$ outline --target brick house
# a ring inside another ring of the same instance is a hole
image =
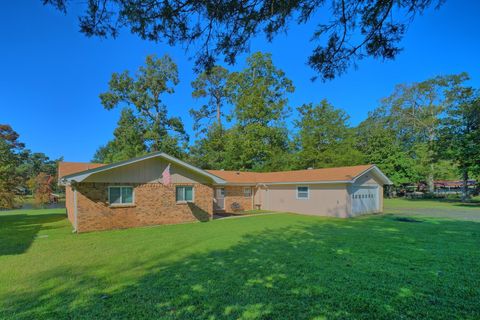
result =
[[[383,208],[383,185],[392,183],[375,165],[263,173],[216,170],[203,170],[163,153],[154,153],[109,165],[72,162],[59,162],[59,184],[65,186],[67,215],[76,232],[81,232],[163,224],[170,224],[194,221],[209,221],[215,212],[227,212],[257,209],[292,212],[315,215],[346,217],[367,213],[381,212]],[[170,184],[164,185],[162,174],[170,164]]]

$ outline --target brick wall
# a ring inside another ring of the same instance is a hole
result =
[[[71,187],[67,185],[65,188],[65,205],[67,213],[68,218],[72,225],[74,224],[74,206],[73,191]]]
[[[180,184],[166,186],[157,183],[145,184],[117,184],[124,186],[134,186],[135,205],[120,207],[109,206],[108,199],[108,187],[115,184],[97,183],[79,183],[77,187],[77,212],[78,232],[114,229],[151,225],[170,224],[193,221],[206,221],[211,218],[213,210],[213,190],[210,186],[197,183],[193,184],[194,190],[194,203],[176,203],[175,192],[175,187]]]
[[[244,186],[228,186],[224,188],[226,193],[225,198],[225,212],[233,212],[232,204],[236,202],[240,205],[240,211],[249,210],[253,210],[252,206],[253,188],[252,189],[252,197],[244,197]]]

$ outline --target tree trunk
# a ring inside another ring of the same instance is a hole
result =
[[[470,200],[470,196],[468,192],[468,177],[469,179],[468,173],[468,169],[465,167],[463,167],[462,170],[462,195],[461,200],[462,202],[466,202]]]
[[[430,165],[430,169],[428,174],[427,181],[428,189],[429,193],[433,193],[434,191],[434,165],[432,162]]]
[[[427,178],[427,182],[429,193],[433,193],[434,191],[434,170],[435,172],[434,160],[435,154],[432,146],[433,146],[435,142],[436,136],[435,128],[433,127],[429,129],[428,138],[428,146],[427,144],[428,150],[428,161],[430,162],[429,169],[428,177]]]

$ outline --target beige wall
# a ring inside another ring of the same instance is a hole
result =
[[[266,189],[259,189],[255,196],[255,203],[261,202],[263,210],[267,210],[289,212],[323,216],[348,217],[347,205],[349,196],[345,184],[319,184],[317,185],[309,185],[310,199],[297,199],[297,185],[271,185]]]
[[[162,183],[162,174],[168,163],[166,160],[158,158],[152,158],[106,171],[93,174],[91,176],[84,180],[84,182],[101,182],[124,183]],[[171,163],[170,172],[172,179],[172,183],[209,183],[208,178],[197,174],[189,170]]]
[[[374,174],[370,172],[358,178],[356,182],[352,185],[353,187],[358,186],[377,186],[378,188],[379,210],[378,212],[383,212],[384,199],[383,198],[383,186],[380,179]],[[350,196],[348,202],[349,213],[351,216],[351,202],[352,200]],[[349,194],[351,189],[352,188],[349,188]]]

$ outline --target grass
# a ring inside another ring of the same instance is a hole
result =
[[[453,203],[437,203],[425,201],[386,200],[386,214],[341,220],[289,214],[262,215],[237,219],[216,220],[212,222],[143,228],[75,235],[71,233],[71,227],[60,209],[10,211],[0,213],[0,319],[136,318],[182,319],[423,319],[480,318],[480,237],[479,208],[457,206]],[[436,217],[438,209],[449,213]]]

